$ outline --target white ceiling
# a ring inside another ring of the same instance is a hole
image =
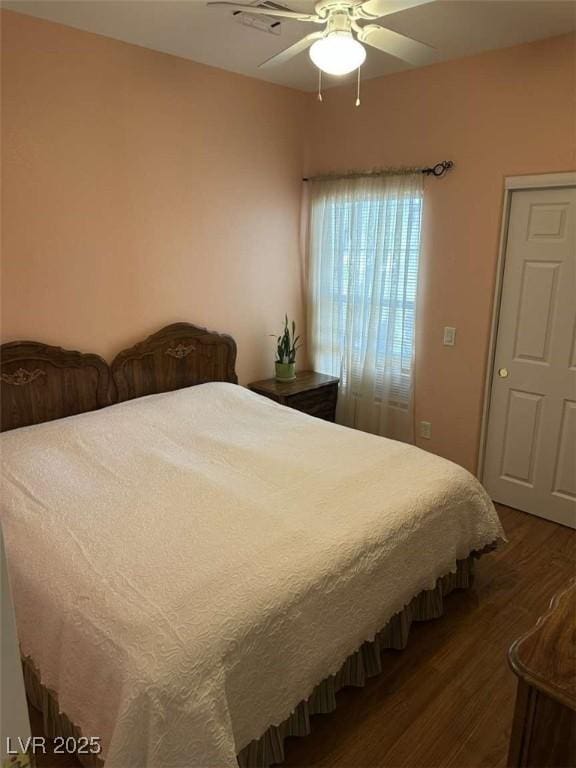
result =
[[[6,0],[3,7],[221,68],[304,90],[313,90],[317,83],[317,73],[306,52],[278,68],[259,70],[258,64],[318,27],[300,22],[282,21],[280,36],[274,35],[241,25],[228,9],[208,8],[203,0]],[[437,47],[440,60],[453,59],[484,51],[567,33],[576,29],[576,0],[438,0],[385,17],[387,27]],[[368,56],[362,76],[370,78],[410,68],[401,62],[372,48],[368,48]],[[281,4],[298,11],[312,12],[315,0],[280,0]]]

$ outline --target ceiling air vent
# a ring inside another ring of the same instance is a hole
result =
[[[261,15],[253,15],[248,12],[240,11],[235,11],[233,14],[237,22],[249,27],[271,34],[280,35],[281,27],[281,21],[277,18],[267,18]],[[256,8],[267,8],[273,10],[289,10],[285,7],[273,2],[269,2],[265,0],[261,2],[250,3]]]

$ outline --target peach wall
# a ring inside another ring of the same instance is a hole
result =
[[[426,182],[416,384],[416,418],[432,421],[432,439],[419,444],[472,468],[476,466],[482,397],[505,176],[575,169],[574,36],[561,37],[363,82],[361,109],[354,108],[353,85],[326,91],[321,105],[307,95],[152,51],[11,12],[2,13],[2,178],[2,339],[34,338],[100,353],[109,359],[120,349],[170,321],[186,319],[234,334],[239,346],[238,370],[242,381],[269,374],[273,357],[269,333],[277,329],[285,310],[302,322],[298,239],[302,162],[308,173],[385,165],[426,164],[449,157],[458,165],[446,179]],[[457,326],[457,345],[452,349],[441,345],[442,326]]]
[[[418,440],[420,445],[475,470],[477,461],[482,402],[502,208],[504,176],[575,170],[575,36],[564,36],[384,77],[362,83],[362,107],[355,109],[353,84],[325,92],[323,103],[311,105],[311,119],[308,128],[307,173],[386,166],[425,165],[445,159],[454,159],[457,168],[442,180],[427,180],[423,229],[423,248],[417,340],[416,419],[432,421],[432,440]],[[457,342],[454,348],[442,346],[442,330],[445,325],[457,327]]]
[[[2,340],[29,338],[100,353],[107,358],[166,323],[185,319],[233,334],[239,345],[238,371],[242,381],[271,374],[273,363],[270,333],[279,329],[285,312],[302,320],[298,238],[302,161],[301,116],[306,96],[297,92],[152,51],[11,12],[2,13],[2,135],[3,143]]]

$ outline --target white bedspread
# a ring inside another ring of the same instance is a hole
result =
[[[101,736],[108,768],[195,768],[236,766],[235,754],[272,724],[278,724],[354,651],[421,590],[433,587],[437,577],[455,569],[455,562],[503,535],[494,507],[478,482],[459,466],[410,446],[330,424],[282,407],[235,385],[214,383],[124,403],[104,410],[2,434],[3,482],[2,514],[22,651],[33,658],[45,684],[57,692],[62,710],[89,736]]]

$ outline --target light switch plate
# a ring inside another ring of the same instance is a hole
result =
[[[431,422],[425,421],[420,421],[420,437],[427,439],[431,439]]]
[[[444,327],[443,338],[443,344],[446,346],[455,346],[456,327]]]

